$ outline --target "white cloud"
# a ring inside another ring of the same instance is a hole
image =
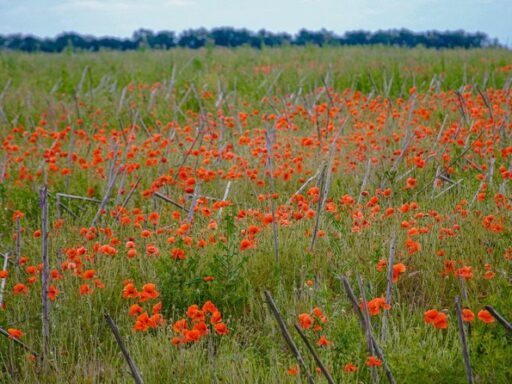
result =
[[[172,7],[181,7],[195,4],[195,0],[169,0],[147,1],[142,2],[137,0],[67,0],[56,6],[56,9],[61,10],[77,10],[105,12],[142,11],[155,10]]]

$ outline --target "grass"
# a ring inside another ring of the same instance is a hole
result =
[[[488,304],[511,320],[510,193],[506,171],[510,166],[510,72],[505,69],[512,61],[509,50],[436,50],[374,47],[352,48],[287,47],[276,49],[222,49],[56,54],[0,53],[0,87],[11,81],[1,100],[0,131],[3,147],[0,157],[0,212],[0,252],[15,255],[15,211],[22,211],[21,266],[9,265],[0,327],[23,330],[22,341],[41,353],[41,238],[33,235],[42,225],[37,191],[47,173],[50,198],[50,268],[63,276],[49,281],[60,291],[50,308],[50,349],[46,368],[11,340],[2,337],[0,344],[0,382],[119,383],[133,380],[102,314],[110,313],[146,383],[165,382],[291,383],[306,379],[303,372],[291,376],[287,370],[296,365],[263,298],[263,289],[269,289],[312,373],[316,366],[293,328],[300,314],[319,306],[328,319],[319,332],[305,331],[337,383],[371,382],[365,336],[338,277],[345,274],[355,288],[357,273],[364,278],[367,300],[386,295],[387,270],[377,271],[378,260],[387,259],[391,237],[397,235],[396,260],[407,267],[393,286],[387,338],[381,341],[381,314],[371,317],[374,331],[397,383],[466,383],[453,297],[462,295],[460,279],[453,273],[467,265],[473,269],[463,306],[476,314]],[[468,339],[475,382],[510,383],[511,335],[496,322],[488,324],[475,318]],[[193,303],[202,306],[209,299],[217,306],[230,333],[221,336],[212,331],[198,342],[172,345],[173,325]],[[287,201],[329,156],[329,145],[345,122],[345,128],[336,140],[327,203],[318,211],[319,179],[312,181],[298,198]],[[64,198],[58,219],[56,193],[104,198],[111,169],[121,169],[105,212],[94,229],[89,228],[99,206],[95,203]],[[128,312],[135,302],[151,315],[156,303],[162,302],[161,316],[167,321],[143,331],[133,331],[135,320]],[[145,301],[123,298],[123,289],[129,279],[140,292],[144,284],[155,283],[159,297]],[[150,195],[157,191],[190,209],[196,184],[202,185],[191,227],[184,228],[187,212]],[[271,214],[271,175],[275,184],[278,225],[279,263],[275,263],[272,225],[266,218]],[[448,329],[438,329],[424,322],[423,313],[431,308],[448,314]],[[273,176],[268,171],[265,129],[275,136],[272,149]],[[374,158],[361,206],[357,202],[369,158]],[[451,181],[433,186],[437,169],[458,184],[448,191]],[[222,200],[228,181],[233,182],[222,213],[214,203]],[[320,233],[310,253],[311,237],[318,212]],[[12,291],[16,283],[26,284],[30,292],[23,296]],[[407,141],[407,149],[394,174],[389,172]],[[126,243],[132,241],[139,255],[129,259]],[[139,179],[138,187],[124,209],[119,208]],[[315,345],[322,334],[332,343],[323,348]],[[184,250],[185,260],[171,258],[174,250]],[[148,244],[157,247],[160,255],[146,255]],[[347,362],[359,367],[355,373],[344,372]],[[95,277],[88,281],[82,272],[94,269]],[[79,293],[85,283],[93,289],[89,295]],[[151,223],[150,212],[158,212],[158,222]],[[378,368],[379,379],[386,380],[382,366]],[[114,248],[115,254],[105,252],[104,244]],[[249,249],[240,248],[243,240],[249,240]],[[105,288],[96,287],[93,279],[98,278]],[[483,278],[488,270],[495,274],[491,279]],[[84,246],[86,254],[75,255]]]

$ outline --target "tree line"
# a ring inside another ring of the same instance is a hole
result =
[[[437,31],[415,32],[405,29],[370,32],[362,30],[346,32],[341,36],[327,30],[313,31],[303,29],[294,35],[287,33],[276,33],[263,30],[256,32],[228,27],[222,27],[209,30],[202,28],[186,30],[178,34],[173,31],[162,31],[156,32],[146,29],[140,29],[134,32],[131,38],[103,37],[98,37],[70,32],[65,32],[53,38],[41,38],[30,35],[15,34],[5,35],[0,35],[0,50],[10,50],[30,52],[61,52],[67,50],[92,51],[109,50],[166,49],[178,47],[196,49],[207,46],[233,47],[248,46],[255,48],[285,46],[289,45],[302,46],[308,45],[325,46],[382,45],[408,47],[424,46],[428,48],[479,48],[500,45],[497,39],[492,39],[482,32],[469,33],[461,30],[453,31]]]

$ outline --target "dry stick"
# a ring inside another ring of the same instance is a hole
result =
[[[445,189],[435,196],[434,197],[433,199],[435,199],[439,197],[447,192],[461,183],[464,179],[461,179],[459,180],[450,186]]]
[[[364,287],[361,276],[358,273],[357,278],[360,294],[362,299],[363,311],[362,311],[364,322],[364,329],[365,329],[368,346],[368,351],[370,355],[374,356],[375,349],[373,345],[373,341],[372,326],[368,310],[368,306],[365,292]],[[375,366],[372,366],[371,369],[372,380],[374,383],[378,383],[379,379],[378,373]]]
[[[322,210],[322,198],[323,194],[326,184],[325,180],[326,176],[326,165],[324,164],[319,182],[321,187],[320,190],[319,200],[317,206],[316,217],[315,224],[309,249],[309,253],[313,251],[318,231],[320,222],[320,218]]]
[[[60,212],[60,208],[62,208],[72,216],[76,219],[78,219],[78,216],[69,208],[61,202],[59,197],[56,197],[57,216],[57,218],[60,218],[61,213]]]
[[[416,103],[416,98],[414,95],[409,112],[408,119],[406,125],[406,130],[404,138],[402,144],[401,152],[399,156],[395,160],[391,168],[388,172],[390,175],[396,172],[400,164],[404,157],[406,152],[410,145],[412,141],[411,137],[411,124]],[[387,178],[383,178],[380,188],[383,189]]]
[[[349,299],[353,305],[355,311],[358,316],[362,329],[364,330],[367,341],[367,347],[369,355],[373,355],[373,347],[370,335],[368,330],[368,326],[364,315],[359,306],[356,298],[348,280],[345,276],[341,276],[341,278],[344,288]],[[376,374],[375,367],[372,367],[372,380],[376,382]],[[363,295],[363,299],[366,300],[364,296]]]
[[[176,73],[176,65],[174,62],[169,83],[168,89],[164,97],[164,98],[166,101],[172,96],[174,89]]]
[[[5,123],[8,124],[9,122],[3,108],[3,100],[9,88],[11,83],[11,79],[8,79],[1,94],[0,95],[0,113],[2,116]]]
[[[91,227],[95,226],[100,216],[102,211],[105,207],[110,197],[113,187],[122,168],[122,165],[120,165],[117,172],[115,172],[112,178],[112,179],[107,187],[107,189],[101,202],[97,212],[91,223]]]
[[[395,259],[396,233],[393,233],[390,244],[388,264],[388,271],[386,293],[386,303],[390,305],[392,298],[392,288],[394,271],[393,271]],[[384,313],[382,321],[381,340],[385,341],[387,334],[387,328],[388,322],[389,310],[384,310]]]
[[[18,216],[16,219],[16,232],[15,253],[15,265],[18,266],[19,264],[21,253],[21,220]]]
[[[0,170],[0,185],[4,181],[7,169],[7,168],[9,161],[8,157],[6,155],[5,160],[2,164],[2,166]]]
[[[23,342],[17,338],[12,336],[4,329],[0,327],[0,334],[10,339],[18,345],[22,347],[36,357],[38,357],[38,354],[31,348]]]
[[[139,184],[142,178],[143,177],[139,176],[132,188],[130,190],[126,198],[121,206],[121,210],[119,212],[116,216],[116,218],[118,217],[122,209],[124,209],[128,203],[132,196]]]
[[[282,334],[284,338],[298,362],[300,366],[306,374],[309,384],[314,383],[314,379],[309,372],[303,359],[287,328],[285,323],[272,297],[272,296],[268,290],[263,290],[268,304],[278,324]]]
[[[187,212],[188,212],[186,222],[190,224],[192,221],[195,209],[199,195],[201,187],[201,183],[197,183],[195,186],[194,191],[191,202],[190,207]]]
[[[75,136],[74,131],[75,133],[74,125],[71,121],[70,115],[68,114],[67,118],[70,129],[68,145],[67,152],[68,152],[67,157],[67,168],[71,170],[73,169],[73,151],[75,140]],[[72,173],[68,173],[65,177],[65,189],[68,190],[69,188],[69,182],[71,174]]]
[[[294,326],[296,330],[306,345],[306,346],[312,355],[316,363],[323,373],[327,380],[330,384],[334,384],[335,383],[332,377],[320,359],[318,355],[310,343],[306,336],[301,329],[296,323]]]
[[[315,225],[309,251],[312,252],[314,248],[315,243],[319,228],[321,216],[324,207],[327,200],[330,188],[332,172],[332,164],[336,150],[336,142],[340,134],[343,132],[344,128],[348,121],[348,117],[342,125],[335,135],[331,144],[329,155],[327,163],[324,167],[322,172],[322,176],[320,180],[321,185],[321,189],[319,197],[319,202],[317,208]]]
[[[5,277],[1,279],[0,290],[0,309],[4,308],[3,307],[3,298],[6,282],[6,277]],[[7,272],[7,270],[9,258],[8,254],[4,254],[6,255],[3,255],[4,259],[3,269],[2,270]]]
[[[490,159],[490,163],[489,170],[487,173],[486,177],[480,182],[479,186],[472,199],[470,203],[470,207],[474,204],[477,199],[479,194],[483,187],[485,183],[490,184],[492,181],[492,177],[493,177],[495,161],[496,160],[494,157]]]
[[[56,193],[55,197],[56,201],[56,209],[57,219],[60,219],[61,215],[60,207],[61,208],[63,208],[76,219],[79,217],[73,213],[70,209],[61,202],[61,198],[75,199],[77,200],[97,203],[101,203],[101,201],[97,200],[97,199],[79,196],[66,194],[62,193]]]
[[[287,202],[287,204],[290,204],[294,196],[298,195],[314,180],[319,176],[321,172],[323,167],[323,163],[322,163],[315,175],[312,176],[304,182],[304,183],[296,192],[291,195]]]
[[[85,201],[99,203],[101,203],[101,201],[93,198],[85,197],[76,195],[72,195],[63,193],[56,193],[56,196],[70,199],[73,199]]]
[[[124,100],[126,95],[127,89],[127,87],[124,87],[122,90],[120,98],[118,105],[117,111],[117,115],[119,115],[122,109],[124,104]]]
[[[339,137],[342,133],[349,119],[347,118],[336,133],[333,139],[330,147],[327,165],[327,171],[325,183],[325,187],[323,193],[321,196],[322,201],[321,208],[324,208],[330,189],[332,173],[332,165],[336,151],[336,143]]]
[[[189,209],[185,207],[166,196],[158,192],[154,192],[153,195],[154,196],[159,198],[183,210],[188,213],[189,213]]]
[[[491,306],[486,304],[485,309],[489,312],[490,312],[493,317],[506,329],[510,332],[512,332],[512,324],[508,321]]]
[[[267,156],[267,160],[266,164],[267,168],[267,171],[269,175],[272,196],[275,192],[275,187],[273,174],[272,157],[272,144],[269,129],[268,127],[265,133]],[[279,247],[277,226],[276,215],[276,206],[275,199],[271,196],[271,207],[272,221],[273,237],[274,253],[276,266],[280,265],[279,264]]]
[[[498,191],[503,194],[505,191],[506,181],[509,179],[505,177],[500,185],[500,186]],[[512,160],[511,160],[508,167],[507,172],[512,172]],[[0,183],[1,181],[1,175],[0,177]]]
[[[462,298],[464,302],[468,303],[468,293],[464,278],[463,277],[459,277],[460,287],[462,295]],[[468,322],[467,324],[468,336],[471,336],[472,329],[471,322]]]
[[[125,359],[128,364],[132,374],[134,381],[138,384],[142,384],[143,382],[141,375],[138,369],[130,355],[122,339],[117,326],[113,320],[108,313],[104,313],[104,317],[111,329],[112,333],[113,333],[117,343],[123,354]]]
[[[357,202],[358,206],[360,204],[363,196],[363,192],[365,191],[368,180],[370,175],[371,167],[371,158],[369,158],[367,162],[367,165],[366,169],[362,183],[360,191]]]
[[[350,301],[351,301],[355,311],[359,318],[362,327],[366,332],[366,324],[365,317],[358,304],[357,300],[355,296],[348,280],[345,276],[340,276],[341,279],[348,297]],[[370,341],[371,345],[378,357],[383,363],[384,368],[388,379],[390,383],[394,384],[396,383],[391,371],[384,357],[383,353],[378,344],[371,333],[371,328],[370,330]],[[367,312],[367,306],[366,309]]]
[[[462,310],[458,295],[455,298],[456,311],[457,315],[458,327],[459,336],[462,347],[463,356],[465,369],[468,384],[473,384],[474,380],[471,365],[470,357],[464,328],[462,316]]]
[[[43,270],[42,271],[42,329],[43,351],[43,363],[46,368],[47,359],[49,352],[49,339],[50,335],[49,320],[48,284],[49,276],[49,264],[48,241],[48,197],[46,181],[45,179],[45,184],[39,189],[40,205],[42,212],[42,239],[41,246]]]
[[[223,197],[221,201],[225,202],[226,201],[229,194],[232,183],[231,179],[227,184],[225,190]],[[223,209],[222,207],[221,207],[218,212],[218,218],[220,219],[222,215]]]

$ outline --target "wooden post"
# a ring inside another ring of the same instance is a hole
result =
[[[386,303],[389,304],[391,303],[392,295],[392,288],[393,280],[395,256],[396,234],[394,233],[391,238],[389,254],[388,263],[388,272],[386,292]],[[389,311],[384,309],[384,313],[382,321],[382,327],[381,340],[384,341],[387,336],[387,330]]]
[[[42,329],[43,351],[42,357],[44,366],[46,366],[49,352],[49,339],[50,335],[49,316],[48,286],[49,274],[48,234],[48,195],[46,182],[39,190],[40,202],[40,206],[42,210],[42,235],[41,248],[43,269],[42,270]]]
[[[122,339],[116,324],[115,323],[108,313],[104,313],[104,317],[108,324],[111,329],[112,333],[113,333],[117,343],[123,354],[125,359],[128,364],[134,380],[136,384],[144,384],[140,373],[138,369],[130,355]]]
[[[316,363],[319,367],[330,384],[334,384],[335,383],[332,377],[320,359],[318,355],[310,343],[306,336],[301,329],[296,323],[294,326],[296,330],[306,345],[306,346],[312,355]]]
[[[501,315],[491,306],[486,304],[485,309],[490,312],[493,317],[506,329],[510,332],[512,332],[512,324],[508,321]]]
[[[467,380],[468,384],[473,384],[474,380],[471,365],[470,357],[468,348],[467,343],[465,331],[463,323],[461,306],[458,295],[457,297],[456,295],[455,301],[458,325],[458,331],[461,344],[462,348],[463,358]]]
[[[284,338],[291,350],[293,354],[296,358],[300,366],[305,372],[309,383],[312,384],[314,383],[314,379],[309,372],[303,359],[287,328],[285,323],[269,291],[265,289],[264,293],[268,304],[278,324],[282,334]]]

